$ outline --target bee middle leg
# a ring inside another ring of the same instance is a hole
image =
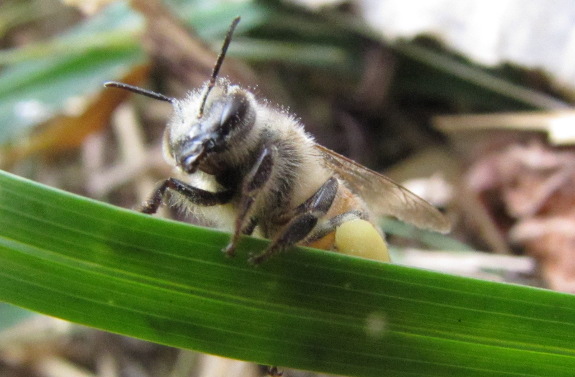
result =
[[[336,196],[339,184],[335,177],[331,177],[322,185],[314,195],[307,200],[295,210],[295,215],[273,240],[266,250],[259,254],[250,256],[249,262],[253,264],[259,264],[270,258],[272,255],[289,247],[304,239],[311,234],[317,224],[319,219],[326,214],[331,207]]]
[[[272,174],[274,163],[274,150],[268,147],[264,147],[261,152],[256,162],[244,180],[242,187],[241,200],[240,199],[239,210],[235,222],[235,226],[234,233],[228,245],[222,250],[226,255],[233,256],[237,245],[242,234],[251,234],[257,224],[257,220],[250,217],[253,205],[259,194],[265,186]]]

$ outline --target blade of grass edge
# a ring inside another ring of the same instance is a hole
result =
[[[337,254],[300,248],[292,250],[256,268],[246,264],[247,252],[264,248],[265,241],[245,237],[235,258],[224,258],[220,251],[229,238],[225,233],[150,217],[49,188],[0,171],[0,299],[9,303],[90,326],[164,344],[261,363],[340,374],[363,376],[430,376],[464,375],[469,376],[571,376],[575,366],[574,332],[575,328],[575,297],[545,290],[468,279],[353,258]]]

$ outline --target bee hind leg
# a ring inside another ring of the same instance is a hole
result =
[[[304,239],[313,231],[317,224],[319,219],[327,213],[333,203],[337,193],[339,183],[335,177],[330,177],[320,188],[316,193],[300,206],[296,208],[296,214],[279,233],[264,252],[250,257],[249,262],[255,265],[262,263],[276,253],[281,251],[291,246]]]
[[[339,226],[346,222],[357,219],[365,219],[366,217],[364,212],[360,210],[354,210],[339,214],[318,225],[306,238],[301,244],[310,245],[326,236],[331,233],[335,231]]]

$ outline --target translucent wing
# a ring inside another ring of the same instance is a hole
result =
[[[335,152],[317,144],[316,149],[320,152],[327,168],[334,171],[338,176],[345,181],[350,189],[363,198],[372,212],[378,215],[390,215],[420,228],[446,233],[450,230],[450,222],[440,211],[424,200],[390,179],[363,166]]]

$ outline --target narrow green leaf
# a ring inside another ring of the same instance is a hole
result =
[[[234,42],[230,47],[230,55],[251,62],[267,62],[275,60],[294,65],[311,67],[317,69],[342,71],[349,74],[352,70],[354,61],[349,52],[342,48],[323,44],[284,42],[257,40],[251,40],[247,38],[243,38]]]
[[[427,90],[438,98],[454,98],[458,95],[465,95],[467,102],[475,107],[511,109],[544,109],[551,110],[564,109],[570,107],[568,103],[533,89],[513,83],[471,63],[458,61],[454,58],[411,43],[397,43],[392,46],[401,56],[412,61],[412,65],[403,68],[405,72],[398,73],[404,86],[403,91],[415,90]],[[426,85],[420,85],[422,79]]]
[[[135,13],[130,12],[127,4],[119,3],[117,6],[111,6],[104,12],[57,38],[44,43],[16,50],[0,51],[0,65],[15,60],[19,63],[6,67],[0,76],[0,145],[8,143],[21,136],[32,127],[62,112],[68,103],[69,98],[80,97],[95,93],[100,90],[102,82],[123,76],[133,65],[142,63],[146,58],[137,44],[137,25],[143,23]]]
[[[229,236],[217,231],[150,217],[62,192],[4,173],[0,173],[0,300],[79,323],[160,343],[256,362],[340,374],[362,376],[572,376],[575,369],[575,297],[545,290],[468,279],[354,258],[333,253],[301,248],[289,251],[256,268],[247,263],[247,253],[264,247],[265,241],[245,237],[235,258],[226,258],[220,252]]]

